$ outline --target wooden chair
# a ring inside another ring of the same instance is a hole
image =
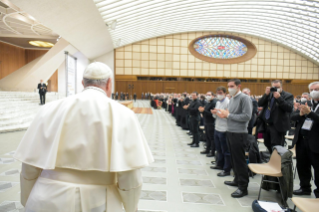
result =
[[[303,212],[311,212],[318,211],[319,209],[319,200],[317,197],[316,199],[302,198],[293,197],[291,200],[295,204],[294,208],[294,212],[296,212],[296,207],[297,207]]]
[[[272,154],[268,163],[262,164],[251,164],[253,163],[248,164],[249,169],[254,173],[262,175],[259,193],[258,196],[258,200],[260,199],[261,189],[262,183],[265,182],[279,184],[282,200],[285,207],[287,206],[287,204],[285,200],[283,195],[281,186],[279,182],[279,178],[283,176],[281,170],[281,157],[278,153],[276,149],[275,148]],[[278,179],[278,182],[274,181],[264,180],[264,176],[268,176],[275,177]]]

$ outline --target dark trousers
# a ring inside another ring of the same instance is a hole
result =
[[[220,132],[216,130],[215,129],[214,137],[216,149],[218,153],[217,161],[216,165],[222,167],[224,171],[229,172],[230,172],[231,168],[231,159],[229,150],[226,139],[226,132]]]
[[[248,141],[247,140],[248,134],[246,133],[237,133],[227,132],[226,135],[227,142],[230,152],[231,158],[231,162],[235,175],[234,182],[238,184],[238,188],[241,190],[246,190],[248,186],[249,180],[248,172],[248,168],[245,156],[245,151],[248,145]]]
[[[199,118],[197,117],[191,116],[190,119],[191,131],[193,135],[193,143],[195,144],[199,144],[199,135],[200,137],[199,130]]]
[[[278,132],[274,126],[272,125],[267,125],[267,127],[263,136],[264,138],[264,143],[271,155],[273,147],[274,146],[279,145],[284,146],[285,138],[285,132]]]
[[[303,189],[307,190],[311,190],[311,183],[310,185],[311,177],[311,166],[313,167],[314,171],[314,181],[317,188],[314,191],[316,198],[319,198],[319,154],[317,153],[312,152],[309,146],[308,142],[309,141],[305,138],[300,137],[296,145],[296,153],[297,169],[300,181],[300,187]]]
[[[134,101],[136,101],[136,97],[134,97]]]
[[[41,104],[45,104],[45,93],[39,93],[40,97],[40,102]]]
[[[206,123],[205,126],[206,143],[206,149],[212,152],[213,155],[215,152],[215,145],[214,138],[215,128],[214,124],[208,123]]]

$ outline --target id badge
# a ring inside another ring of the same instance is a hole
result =
[[[179,105],[177,102],[176,106],[178,107]]]
[[[310,119],[306,119],[302,127],[303,130],[307,130],[310,131],[312,127],[313,123],[314,122]]]

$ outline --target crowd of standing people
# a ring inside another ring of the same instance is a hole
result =
[[[211,169],[221,170],[216,176],[222,177],[231,175],[231,169],[234,173],[234,181],[225,181],[226,185],[239,187],[232,195],[235,198],[246,196],[249,179],[246,153],[250,145],[249,140],[253,139],[257,142],[257,138],[262,138],[270,155],[275,148],[287,146],[285,136],[288,132],[295,136],[289,149],[296,148],[297,171],[300,179],[300,188],[291,192],[295,195],[311,195],[311,166],[314,170],[314,180],[317,188],[314,192],[315,196],[319,199],[319,129],[319,81],[309,84],[309,91],[295,98],[292,94],[283,90],[282,82],[278,80],[272,81],[270,86],[266,87],[264,95],[252,96],[249,88],[242,88],[240,80],[234,79],[228,81],[227,88],[222,86],[217,88],[215,93],[209,91],[205,94],[191,93],[178,93],[170,94],[166,93],[150,94],[151,106],[155,109],[164,109],[175,117],[176,125],[187,131],[192,138],[192,142],[188,144],[191,148],[198,148],[201,140],[206,140],[202,154],[217,159],[212,164]]]

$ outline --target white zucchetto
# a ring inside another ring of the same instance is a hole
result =
[[[96,80],[101,79],[107,79],[111,77],[112,75],[112,71],[106,64],[99,62],[94,62],[90,64],[86,67],[86,68],[83,75],[83,78],[88,79],[92,79]]]

